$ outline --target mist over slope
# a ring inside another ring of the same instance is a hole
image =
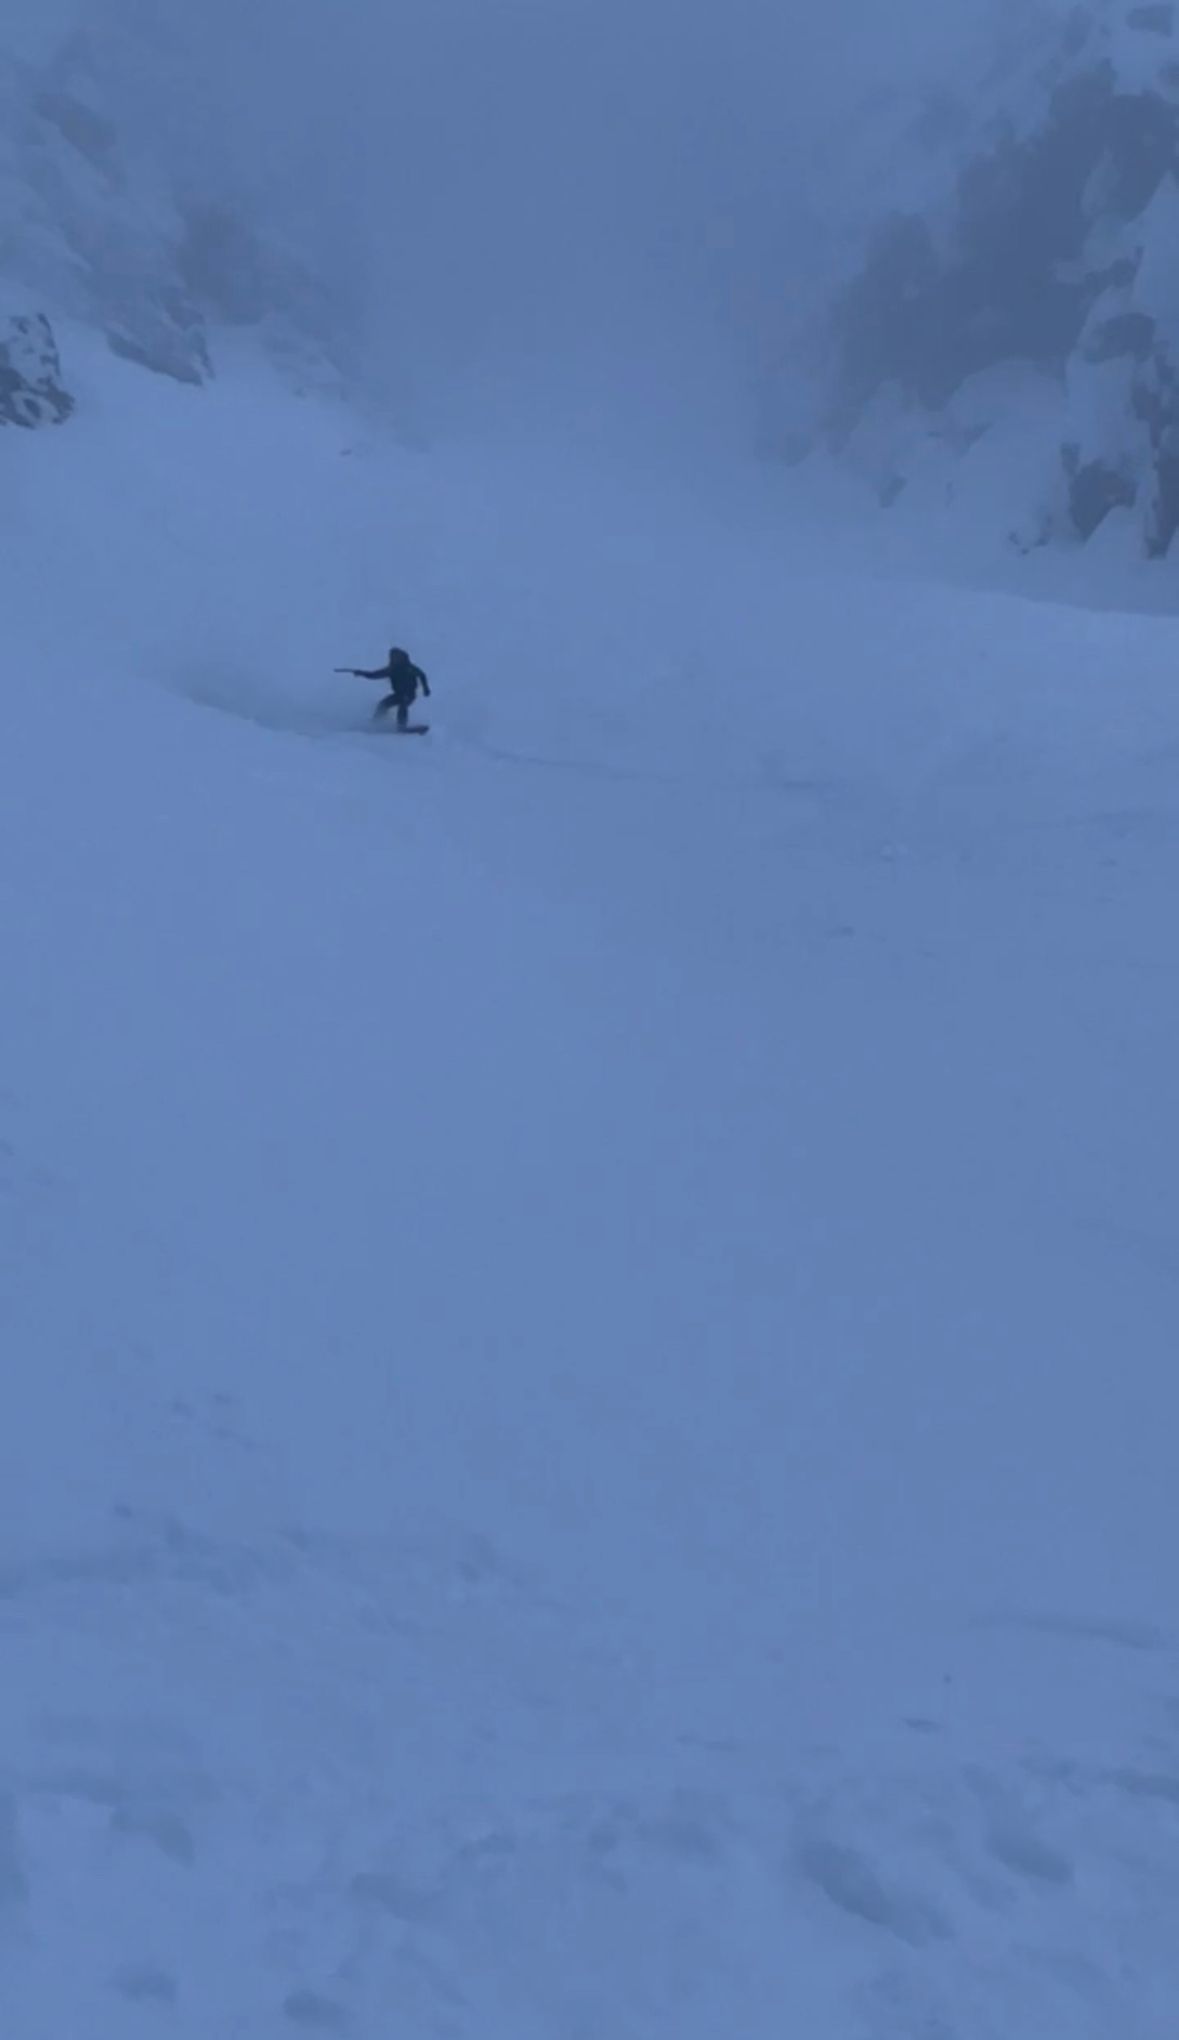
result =
[[[192,298],[201,295],[174,257],[190,214],[211,211],[255,244],[243,264],[267,275],[272,314],[293,308],[285,301],[279,249],[313,273],[326,304],[285,276],[285,299],[393,410],[403,431],[435,435],[482,426],[509,413],[544,434],[584,415],[623,444],[640,439],[651,414],[663,439],[751,443],[759,388],[838,216],[826,186],[870,137],[858,111],[866,87],[938,72],[980,10],[966,1],[933,17],[914,3],[885,23],[862,0],[844,0],[834,10],[745,0],[725,12],[645,0],[628,11],[570,0],[555,15],[524,0],[401,6],[392,17],[364,0],[328,9],[260,0],[251,9],[178,0],[79,0],[42,20],[37,9],[11,12],[5,39],[24,44],[38,116],[65,93],[112,132],[122,166],[105,182],[139,184],[134,232],[125,210],[107,208],[116,240],[101,268],[126,297],[131,269],[166,270],[170,315],[194,351]]]
[[[298,258],[251,224],[239,201],[223,185],[186,179],[116,116],[117,100],[107,90],[104,43],[79,34],[36,63],[0,54],[0,101],[3,111],[0,182],[5,218],[0,240],[0,307],[19,316],[69,318],[101,332],[115,352],[155,373],[198,385],[215,373],[214,327],[261,331],[292,374],[325,382],[338,372],[333,356],[343,334],[344,318]]]
[[[893,551],[835,465],[750,460],[751,370],[775,334],[781,281],[808,274],[806,164],[852,77],[888,53],[866,12],[741,15],[600,14],[516,6],[390,23],[366,8],[269,7],[106,10],[12,63],[0,341],[0,588],[10,668],[0,700],[0,1256],[0,2026],[19,2040],[290,2040],[302,2033],[403,2040],[1173,2040],[1179,1664],[1174,1602],[1176,968],[1165,938],[1179,875],[1173,623],[938,583],[928,521]],[[394,638],[431,671],[425,740],[372,728],[373,687],[333,668],[377,665]]]

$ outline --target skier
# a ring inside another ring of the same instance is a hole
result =
[[[404,731],[408,726],[409,713],[419,690],[429,699],[430,689],[426,673],[411,661],[405,650],[395,647],[390,650],[386,666],[380,669],[341,668],[337,670],[368,679],[389,681],[391,692],[378,703],[373,720],[379,720],[392,709],[396,710],[397,729]]]

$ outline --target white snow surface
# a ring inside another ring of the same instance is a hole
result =
[[[556,450],[399,451],[321,403],[297,403],[244,356],[204,392],[141,375],[65,334],[79,417],[58,435],[5,435],[0,570],[8,659],[0,700],[0,1667],[0,2024],[7,2040],[288,2040],[302,2032],[419,2040],[1173,2040],[1179,2009],[1179,1486],[1176,1482],[1179,697],[1175,620],[930,583],[871,557],[840,575],[826,522],[800,523],[768,476],[697,505],[668,484]],[[393,637],[432,672],[431,737],[411,744],[366,728],[373,690],[330,669],[378,662]]]

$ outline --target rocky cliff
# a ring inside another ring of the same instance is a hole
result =
[[[118,354],[154,372],[197,386],[214,374],[217,330],[232,326],[257,328],[289,362],[330,355],[330,309],[298,263],[266,246],[225,194],[178,188],[164,167],[126,145],[104,103],[102,68],[85,37],[74,37],[42,68],[0,57],[0,291],[26,322],[25,339],[43,350],[54,348],[44,320],[74,320],[100,331]],[[13,353],[23,342],[9,330],[0,385],[7,411],[30,414],[32,406]],[[48,383],[62,396],[55,357]],[[54,403],[44,395],[36,400],[51,413]]]
[[[1090,0],[1077,7],[1005,10],[991,63],[982,75],[932,97],[910,117],[902,145],[890,159],[899,202],[863,232],[823,322],[824,359],[810,438],[852,463],[886,506],[910,493],[1004,521],[1014,543],[1026,547],[1061,537],[1089,541],[1115,512],[1153,556],[1167,553],[1179,528],[1179,7],[1166,0]]]

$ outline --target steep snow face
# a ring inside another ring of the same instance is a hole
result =
[[[834,547],[734,487],[698,511],[628,471],[396,451],[318,402],[296,403],[243,347],[209,388],[149,376],[63,328],[78,417],[66,433],[6,435],[0,575],[9,669],[0,692],[0,1748],[0,2006],[18,2038],[339,2034],[358,2040],[728,2039],[1172,2040],[1179,1987],[1175,1551],[1176,964],[1165,937],[1179,880],[1173,625],[830,574]],[[367,730],[373,690],[329,668],[374,662],[394,634],[431,670],[431,738],[413,745]]]
[[[861,472],[887,506],[909,493],[928,506],[954,504],[1025,548],[1066,534],[1087,540],[1115,513],[1151,555],[1167,552],[1179,523],[1179,301],[1173,257],[1179,210],[1179,9],[1104,0],[1103,4],[1006,16],[1001,56],[973,91],[944,95],[928,107],[896,166],[897,211],[871,234],[862,261],[836,297],[827,334],[833,351],[823,402],[822,436]]]

